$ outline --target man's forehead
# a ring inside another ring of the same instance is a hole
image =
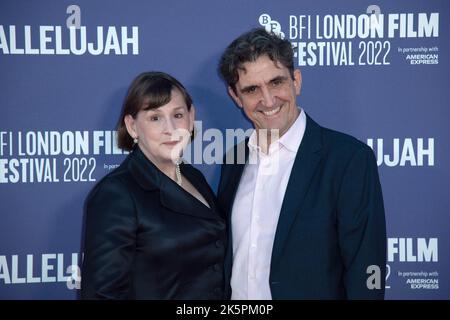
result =
[[[276,60],[272,60],[267,56],[262,56],[255,59],[257,60],[251,61],[247,61],[241,64],[238,68],[238,72],[242,72],[244,74],[248,73],[249,68],[251,70],[264,68],[268,68],[283,69],[285,68],[282,63]]]
[[[238,82],[244,82],[258,80],[262,80],[269,81],[273,78],[286,75],[289,72],[287,68],[283,66],[280,62],[276,62],[271,60],[259,61],[257,60],[253,62],[247,62],[242,65],[238,70],[238,75],[239,77]],[[264,79],[260,78],[264,76]]]

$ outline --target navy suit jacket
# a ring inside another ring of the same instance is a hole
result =
[[[386,257],[386,233],[385,218],[382,194],[375,157],[372,151],[368,146],[352,137],[320,126],[307,115],[306,129],[292,169],[282,205],[271,255],[270,286],[273,299],[384,299]],[[245,164],[223,164],[218,194],[219,203],[227,214],[228,223],[231,227],[231,210]],[[232,263],[232,236],[230,227],[225,271],[226,281],[229,285]],[[368,277],[374,272],[368,267],[373,265],[380,267],[377,279]],[[369,289],[377,280],[379,289]],[[245,140],[245,156],[247,160],[248,148]],[[237,156],[237,146],[234,148],[234,161]],[[227,284],[228,297],[231,289]]]
[[[145,156],[139,148],[135,149],[121,165],[98,183],[87,198],[84,257],[82,269],[81,297],[85,299],[222,299],[224,295],[224,276],[223,267],[226,243],[226,222],[217,209],[215,196],[202,174],[190,165],[186,164],[179,165],[182,173],[209,203],[210,209],[188,193],[155,167]]]

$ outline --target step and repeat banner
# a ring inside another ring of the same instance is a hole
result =
[[[376,155],[384,194],[388,233],[386,299],[450,299],[450,97],[450,1],[325,1],[309,0],[261,1],[257,0],[231,1],[196,0],[192,1],[112,1],[1,0],[0,9],[0,299],[76,299],[80,284],[79,269],[83,256],[81,247],[85,197],[98,180],[119,165],[126,155],[116,147],[115,127],[127,88],[135,76],[143,71],[158,70],[168,72],[180,80],[192,95],[197,112],[195,150],[188,160],[203,172],[213,188],[217,189],[223,153],[246,134],[252,126],[231,100],[217,72],[218,59],[227,45],[240,34],[254,27],[265,27],[291,41],[295,51],[295,66],[302,70],[303,86],[297,103],[322,125],[353,135],[370,146]]]

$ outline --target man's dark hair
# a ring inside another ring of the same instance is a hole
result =
[[[219,71],[222,77],[229,86],[236,92],[235,86],[239,79],[238,70],[243,69],[242,65],[247,62],[252,62],[257,60],[260,56],[267,55],[270,59],[276,63],[280,63],[289,70],[293,79],[294,76],[293,51],[290,41],[281,39],[281,38],[273,33],[269,33],[263,28],[255,28],[243,34],[233,41],[226,49],[220,59],[219,66]]]

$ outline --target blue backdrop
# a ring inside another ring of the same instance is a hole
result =
[[[126,156],[114,147],[114,130],[127,87],[135,76],[143,71],[163,70],[177,77],[193,96],[197,111],[197,145],[207,152],[194,163],[205,175],[213,187],[217,188],[220,164],[210,162],[215,157],[221,159],[221,150],[213,148],[225,140],[226,129],[249,129],[251,125],[230,99],[217,73],[218,57],[233,38],[253,27],[262,26],[282,34],[292,42],[296,52],[295,64],[302,70],[303,88],[297,103],[322,125],[351,134],[370,145],[377,156],[386,209],[388,234],[388,269],[386,297],[390,299],[450,299],[450,217],[450,199],[447,185],[450,180],[449,118],[450,92],[448,85],[450,66],[450,3],[446,1],[379,1],[374,5],[368,1],[221,1],[200,0],[192,1],[42,1],[7,0],[0,3],[0,299],[75,299],[79,283],[74,266],[80,265],[84,199],[95,183]]]

